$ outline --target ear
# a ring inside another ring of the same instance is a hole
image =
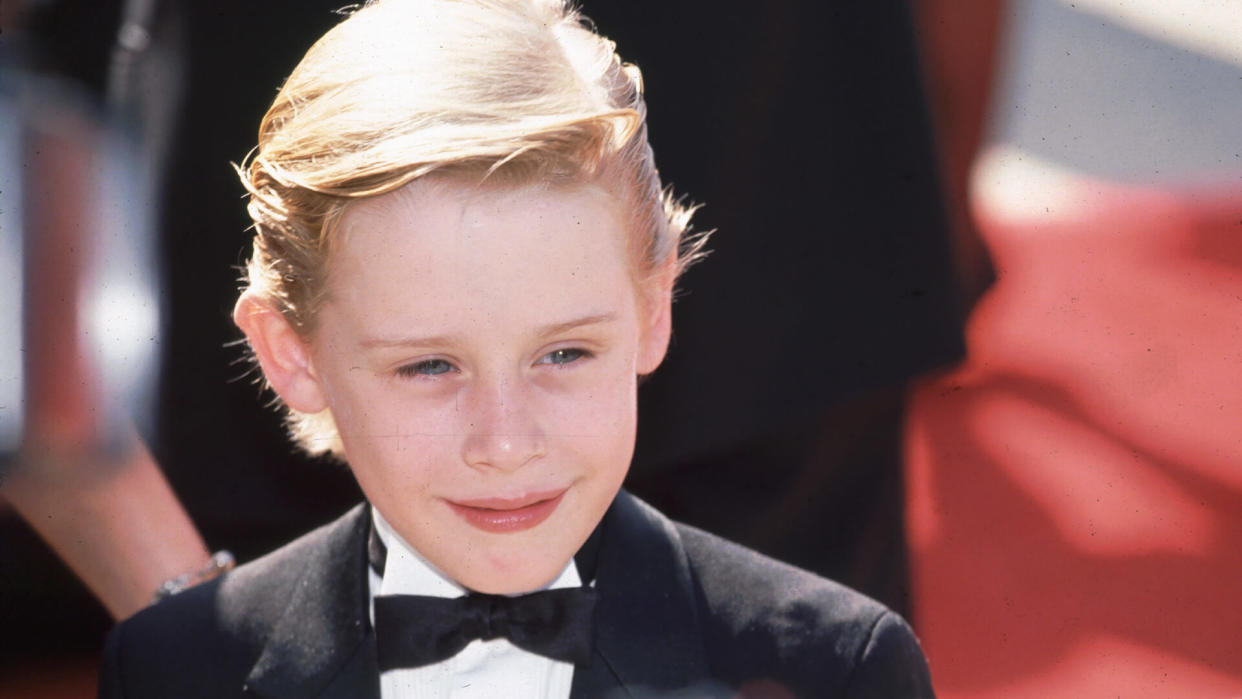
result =
[[[637,373],[641,376],[654,372],[662,362],[666,354],[671,335],[671,309],[676,266],[670,262],[647,283],[648,288],[640,292],[640,334],[637,361]]]
[[[247,291],[238,299],[233,312],[234,322],[245,334],[267,380],[286,405],[300,413],[313,414],[324,410],[327,406],[321,383],[312,363],[309,345],[294,329],[284,316],[267,301]]]

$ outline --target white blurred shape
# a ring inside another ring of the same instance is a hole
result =
[[[22,200],[18,109],[16,100],[0,93],[0,458],[18,449],[23,422],[22,333]]]
[[[1103,181],[1181,189],[1214,188],[1242,183],[1242,152],[1239,127],[1242,122],[1242,72],[1237,61],[1220,59],[1173,42],[1172,36],[1187,36],[1191,31],[1174,31],[1173,26],[1190,26],[1220,44],[1241,43],[1229,20],[1214,21],[1193,12],[1197,7],[1226,7],[1219,13],[1228,17],[1242,9],[1242,0],[1224,0],[1213,4],[1198,2],[1164,2],[1180,22],[1151,19],[1157,15],[1139,10],[1155,3],[1095,0],[1093,7],[1125,8],[1125,17],[1145,16],[1148,29],[1160,24],[1157,38],[1117,19],[1085,10],[1079,0],[1013,0],[991,113],[990,141],[1011,144],[1065,168]]]
[[[103,382],[103,394],[112,403],[117,404],[141,428],[149,427],[159,354],[160,321],[159,284],[153,240],[152,218],[155,208],[148,179],[131,142],[122,137],[105,137],[103,167],[96,177],[95,207],[98,226],[90,279],[83,290],[82,323],[86,341]]]
[[[975,206],[991,215],[1013,223],[1073,219],[1089,207],[1090,181],[1069,168],[1013,145],[1003,144],[985,148],[978,157],[972,173],[972,189]]]
[[[1106,19],[1145,36],[1223,61],[1242,66],[1242,3],[1237,0],[1059,0],[1062,4]]]

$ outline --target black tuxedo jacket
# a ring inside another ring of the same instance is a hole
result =
[[[571,698],[668,696],[931,697],[929,673],[917,640],[901,618],[879,604],[847,588],[668,519],[639,500],[622,491],[604,518],[596,572],[597,604],[596,651],[591,664],[575,668]],[[340,519],[218,579],[157,604],[117,626],[108,637],[100,678],[100,696],[109,698],[296,697],[380,698],[374,635],[368,620],[366,539],[369,525],[367,510],[360,505]]]

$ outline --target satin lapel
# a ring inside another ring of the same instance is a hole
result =
[[[596,613],[596,654],[590,666],[576,666],[571,699],[657,695],[681,689],[704,686],[709,674],[690,572],[679,537],[670,521],[646,504],[622,490],[605,516],[596,579],[600,596]]]
[[[340,697],[380,699],[374,636],[366,619],[367,600],[365,544],[369,523],[369,510],[364,503],[326,530],[324,540],[308,554],[304,570],[279,621],[247,679],[247,688],[255,694],[272,699],[319,697]]]

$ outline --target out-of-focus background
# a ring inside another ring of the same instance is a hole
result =
[[[704,205],[696,225],[717,231],[711,257],[685,277],[669,361],[640,391],[640,438],[629,487],[670,514],[855,586],[910,616],[923,642],[941,697],[1224,697],[1242,694],[1242,600],[1233,594],[1242,567],[1242,175],[1242,5],[1234,0],[1007,0],[842,3],[790,0],[751,3],[582,0],[584,12],[645,72],[653,143],[665,180]],[[312,41],[335,22],[340,1],[8,0],[0,8],[0,450],[6,466],[23,460],[35,424],[41,450],[90,423],[99,463],[109,463],[128,413],[208,546],[248,560],[340,513],[361,496],[342,466],[292,455],[275,414],[241,367],[229,314],[249,240],[242,191],[228,165],[244,157],[278,85]],[[94,665],[110,616],[33,529],[0,492],[0,697],[93,697]],[[99,396],[80,389],[96,373]]]
[[[1130,0],[1025,0],[1008,2],[1002,12],[986,138],[974,157],[967,198],[974,222],[995,265],[996,281],[971,312],[967,326],[967,360],[951,371],[923,379],[910,394],[904,463],[916,620],[942,694],[957,697],[1221,697],[1242,694],[1242,604],[1233,590],[1242,573],[1242,116],[1242,4],[1234,2]]]

